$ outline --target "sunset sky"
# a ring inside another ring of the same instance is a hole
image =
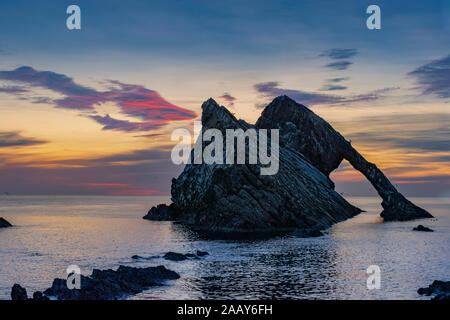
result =
[[[170,151],[175,142],[169,139],[174,128],[190,128],[201,113],[201,103],[211,97],[228,108],[240,118],[254,123],[263,109],[274,97],[284,94],[309,107],[340,131],[366,159],[377,164],[401,191],[410,196],[450,196],[450,0],[377,1],[262,1],[166,1],[109,0],[83,1],[15,0],[0,2],[0,193],[23,194],[76,194],[155,195],[170,194],[170,179],[177,176],[184,168],[171,164]],[[374,189],[346,162],[331,177],[345,195],[374,195]],[[66,8],[73,3],[81,7],[82,30],[66,29]],[[366,8],[373,3],[381,7],[381,30],[368,30]]]

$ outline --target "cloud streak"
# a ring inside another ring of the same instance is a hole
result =
[[[355,95],[347,97],[337,95],[317,93],[291,89],[280,88],[280,83],[275,81],[260,83],[254,85],[255,90],[267,98],[273,99],[274,98],[281,95],[286,95],[300,103],[311,106],[320,104],[327,105],[339,105],[356,103],[361,102],[368,102],[377,100],[383,97],[388,92],[399,88],[386,88],[373,91],[365,94]]]
[[[37,145],[47,143],[46,141],[30,138],[23,137],[19,132],[0,132],[0,148],[11,147],[19,147]]]
[[[353,63],[349,61],[336,61],[338,62],[333,62],[326,65],[325,66],[325,67],[336,70],[345,70],[349,68]]]
[[[126,84],[115,80],[108,80],[112,87],[107,91],[100,91],[75,83],[73,79],[65,75],[49,71],[39,71],[27,66],[8,71],[0,71],[0,79],[25,84],[31,87],[44,88],[63,95],[61,99],[52,100],[47,98],[35,98],[30,101],[34,103],[52,102],[56,107],[84,111],[95,111],[95,106],[108,102],[112,102],[119,106],[123,114],[141,119],[142,123],[116,119],[109,116],[88,116],[102,125],[104,130],[135,131],[146,131],[160,127],[172,121],[190,120],[197,117],[196,113],[172,104],[160,96],[156,91],[148,89],[141,85]],[[1,92],[16,94],[22,93],[8,88]]]
[[[219,98],[224,100],[228,102],[229,102],[229,106],[233,106],[234,105],[234,101],[237,99],[230,94],[226,92],[221,96]]]
[[[326,57],[335,60],[348,59],[353,57],[358,53],[357,49],[347,49],[334,48],[323,51],[319,56],[322,57]]]
[[[419,87],[417,88],[421,89],[423,94],[429,95],[431,94],[444,99],[450,98],[450,53],[448,56],[440,59],[434,60],[429,63],[419,67],[416,69],[408,73],[408,75],[414,77]]]

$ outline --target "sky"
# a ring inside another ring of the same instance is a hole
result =
[[[237,117],[253,123],[267,104],[276,96],[285,94],[319,114],[345,136],[368,161],[376,163],[406,196],[450,196],[450,104],[450,2],[445,0],[375,1],[262,1],[174,1],[101,0],[91,1],[50,1],[0,0],[0,193],[23,194],[162,195],[169,195],[171,180],[184,169],[170,161],[170,151],[176,143],[169,138],[175,128],[192,128],[193,121],[200,118],[202,102],[211,97],[231,110]],[[375,195],[375,191],[361,174],[344,161],[331,176],[339,192],[349,196]],[[381,30],[369,30],[366,26],[367,6],[377,4],[381,10]],[[67,7],[74,4],[81,8],[81,30],[70,30],[66,27]]]

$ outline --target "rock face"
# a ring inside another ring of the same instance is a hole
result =
[[[330,172],[337,168],[343,159],[347,159],[358,171],[362,172],[373,185],[383,199],[383,216],[385,220],[406,220],[432,216],[403,197],[375,165],[366,161],[347,141],[324,120],[305,107],[285,96],[274,99],[265,109],[256,124],[252,125],[237,119],[225,108],[220,106],[211,98],[202,105],[202,121],[203,131],[211,128],[220,130],[225,137],[225,129],[280,129],[279,172],[274,175],[260,175],[261,164],[187,164],[181,175],[172,181],[171,193],[173,203],[169,206],[161,205],[152,209],[145,218],[158,220],[162,216],[174,219],[199,230],[226,232],[265,232],[292,231],[305,236],[320,235],[319,231],[328,228],[333,224],[359,214],[361,210],[351,205],[334,190],[334,184],[329,178]],[[209,144],[203,141],[203,148]],[[246,151],[248,158],[249,150],[248,144]],[[191,159],[195,156],[192,150]],[[224,155],[226,147],[224,142]]]
[[[433,283],[426,288],[421,288],[417,291],[420,295],[435,296],[431,299],[433,300],[450,300],[450,281],[443,281],[435,280]]]
[[[376,165],[367,161],[340,133],[333,129],[331,125],[304,106],[297,103],[286,96],[282,96],[277,98],[265,108],[256,124],[260,128],[280,128],[282,133],[280,143],[299,151],[316,167],[328,177],[331,172],[339,166],[343,159],[347,160],[352,166],[366,177],[374,187],[382,199],[383,212],[381,214],[385,221],[401,221],[419,218],[432,218],[431,214],[421,208],[416,206],[399,193],[387,178]]]
[[[120,266],[116,271],[112,270],[100,270],[94,269],[92,274],[89,278],[81,275],[81,289],[68,289],[66,279],[54,279],[52,287],[46,290],[42,293],[38,291],[33,294],[33,300],[48,300],[48,297],[55,297],[59,300],[110,300],[119,299],[127,295],[135,294],[141,292],[149,287],[161,285],[164,280],[171,280],[178,279],[180,276],[175,272],[167,269],[163,266],[142,268],[136,268],[124,266]],[[13,300],[27,300],[26,290],[15,283],[12,289],[11,296]]]
[[[168,206],[164,204],[161,204],[155,207],[152,207],[144,218],[145,219],[157,221],[171,221],[175,219],[176,217],[176,208],[175,210],[174,205],[172,202],[172,204]]]
[[[12,226],[9,222],[4,219],[5,218],[0,217],[0,228],[12,227],[10,226]]]

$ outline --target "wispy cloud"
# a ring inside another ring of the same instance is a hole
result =
[[[333,48],[322,52],[322,53],[318,55],[335,61],[329,63],[324,66],[334,70],[346,70],[354,63],[348,60],[354,57],[358,52],[356,49],[347,49]]]
[[[233,106],[234,104],[234,100],[235,102],[236,98],[230,94],[226,92],[221,96],[219,98],[224,100],[228,102],[229,102],[229,106]]]
[[[327,84],[323,86],[321,90],[324,91],[334,91],[345,90],[349,87],[340,85],[333,85]]]
[[[354,57],[358,52],[357,49],[349,49],[334,48],[323,51],[319,56],[322,57],[326,57],[334,60],[347,59]]]
[[[286,95],[300,103],[311,106],[320,104],[333,105],[351,104],[353,103],[374,101],[383,97],[390,91],[398,89],[399,88],[385,88],[358,95],[347,96],[343,96],[321,93],[310,92],[299,90],[280,88],[280,83],[275,81],[260,83],[254,85],[254,88],[265,97],[272,99],[281,95]]]
[[[25,89],[25,88],[17,86],[3,86],[5,87],[0,87],[0,93],[18,94],[25,93],[29,91]]]
[[[86,116],[103,125],[103,130],[113,130],[129,132],[138,131],[147,131],[155,129],[162,127],[166,123],[156,123],[152,122],[148,123],[142,122],[134,122],[126,120],[120,120],[112,118],[109,114],[104,116],[96,115],[92,115]]]
[[[329,79],[326,81],[333,83],[339,83],[341,82],[350,79],[347,77],[338,77],[340,78],[335,78]]]
[[[18,147],[29,146],[47,143],[46,141],[40,140],[34,138],[30,138],[24,137],[18,132],[0,132],[0,148],[9,147]]]
[[[172,121],[186,120],[198,117],[193,111],[179,107],[170,103],[160,96],[156,91],[148,89],[141,85],[127,84],[114,80],[108,80],[112,87],[107,91],[100,91],[75,83],[73,79],[63,74],[59,74],[51,71],[38,71],[27,65],[10,71],[0,71],[0,79],[10,81],[22,83],[32,87],[38,87],[48,89],[65,96],[61,99],[51,100],[47,98],[32,98],[31,101],[35,103],[53,103],[55,107],[85,111],[95,111],[95,106],[107,102],[117,103],[124,115],[140,118],[144,122],[134,122],[116,119],[109,116],[89,116],[94,120],[103,125],[105,130],[140,131],[145,131],[157,128]],[[20,92],[4,89],[6,93],[17,94]]]
[[[450,54],[448,56],[440,59],[434,60],[429,63],[419,67],[416,69],[407,74],[416,78],[417,83],[423,94],[432,94],[440,98],[450,98]]]
[[[345,70],[349,68],[349,66],[353,64],[352,62],[348,61],[335,61],[337,62],[332,62],[326,65],[325,66],[325,67],[336,70]]]

